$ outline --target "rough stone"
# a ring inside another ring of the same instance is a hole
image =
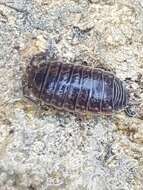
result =
[[[103,190],[107,189],[114,190],[143,190],[143,185],[143,104],[143,24],[143,4],[141,0],[71,0],[1,0],[0,3],[0,111],[0,190],[96,190]],[[137,117],[131,118],[127,117],[123,112],[115,113],[111,117],[100,115],[94,116],[90,119],[79,122],[77,117],[69,113],[61,113],[50,108],[46,111],[40,109],[40,114],[37,114],[39,108],[23,98],[22,87],[22,77],[25,71],[26,66],[33,55],[44,51],[47,49],[54,52],[61,59],[68,63],[77,64],[82,64],[85,60],[89,66],[95,67],[102,63],[105,67],[113,69],[118,77],[126,81],[127,86],[131,92],[131,103],[133,103],[137,112]]]

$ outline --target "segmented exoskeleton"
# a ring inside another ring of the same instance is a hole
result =
[[[66,110],[73,112],[85,112],[89,111],[95,113],[110,113],[116,110],[121,110],[127,108],[129,99],[128,92],[124,86],[122,81],[113,74],[104,70],[97,68],[91,68],[89,67],[70,64],[65,64],[59,61],[47,61],[46,54],[39,54],[41,55],[34,56],[30,64],[27,69],[27,75],[28,85],[31,89],[34,96],[48,105],[51,105],[59,109]],[[41,64],[34,64],[39,63]]]

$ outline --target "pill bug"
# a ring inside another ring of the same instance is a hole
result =
[[[87,113],[85,112],[101,113],[105,113],[109,114],[114,111],[125,110],[128,115],[131,116],[135,114],[131,112],[129,104],[129,97],[128,92],[124,85],[122,81],[113,74],[104,70],[97,68],[92,68],[85,66],[76,65],[70,64],[66,64],[60,61],[47,61],[46,53],[42,53],[33,57],[30,63],[27,68],[26,73],[26,84],[23,89],[24,91],[24,96],[28,91],[28,97],[36,101],[44,102],[47,106],[48,105],[52,106],[61,110],[67,110],[70,112]]]

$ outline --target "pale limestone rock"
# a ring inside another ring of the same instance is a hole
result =
[[[0,190],[91,190],[103,190],[107,189],[114,190],[142,190],[143,188],[143,119],[143,24],[143,4],[141,0],[35,0],[31,1],[21,0],[1,0],[0,3],[0,110]],[[131,102],[135,102],[139,118],[129,118],[122,113],[114,113],[112,117],[94,116],[95,117],[81,122],[77,121],[77,117],[68,113],[63,113],[49,108],[46,112],[41,110],[37,115],[38,107],[30,102],[23,99],[22,88],[22,76],[29,61],[33,55],[45,51],[48,47],[53,47],[58,57],[68,63],[79,64],[85,60],[89,66],[96,67],[97,63],[102,63],[105,67],[113,69],[118,77],[124,80],[130,78],[125,82],[131,92]],[[51,41],[55,44],[52,46],[48,45]]]

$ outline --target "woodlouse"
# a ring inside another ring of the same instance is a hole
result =
[[[113,74],[104,70],[97,68],[89,68],[89,67],[70,64],[65,64],[59,61],[47,61],[46,54],[47,53],[34,56],[31,61],[31,62],[27,68],[27,84],[28,90],[31,89],[32,95],[32,99],[35,98],[43,102],[48,105],[55,107],[61,110],[67,110],[71,112],[76,112],[81,113],[89,111],[95,113],[104,113],[111,114],[114,110],[116,111],[124,109],[128,114],[131,113],[128,106],[129,98],[127,89],[124,86],[122,81]],[[24,95],[25,93],[25,87],[24,89]],[[28,96],[31,97],[31,94]]]

